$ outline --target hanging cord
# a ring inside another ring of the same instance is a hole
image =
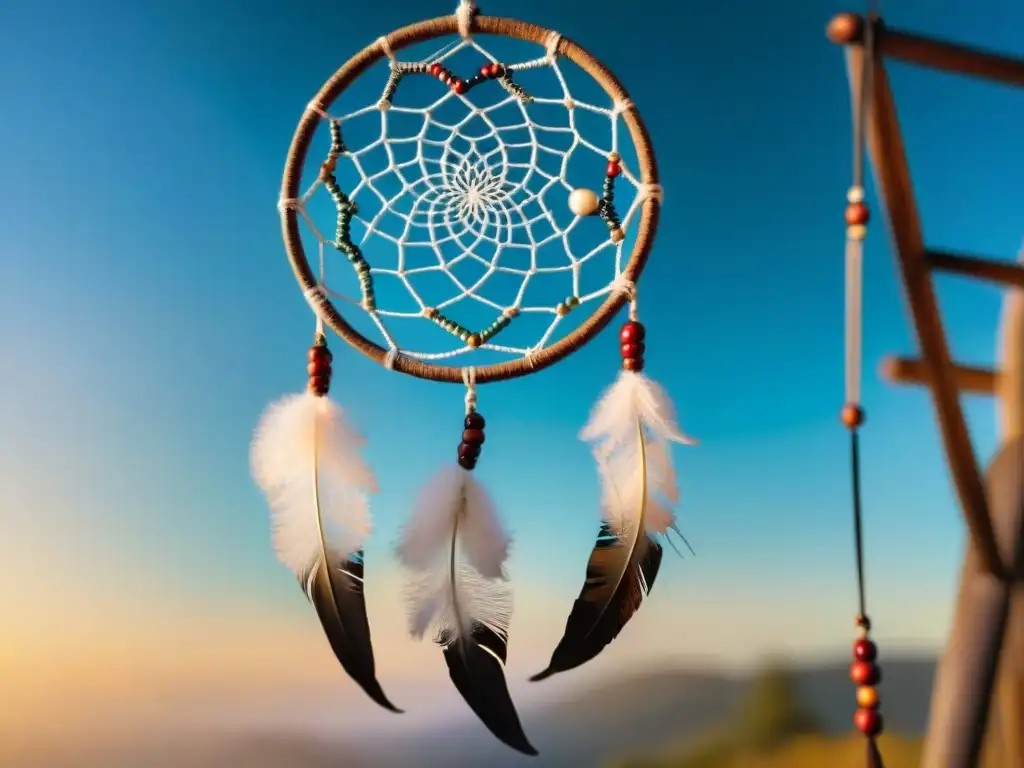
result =
[[[846,401],[842,411],[842,420],[850,434],[850,466],[858,603],[857,627],[858,635],[853,647],[853,661],[850,672],[852,681],[857,685],[855,725],[867,738],[867,763],[870,768],[884,768],[876,742],[883,729],[883,722],[878,710],[879,698],[876,686],[882,676],[876,662],[877,648],[870,638],[871,625],[866,606],[859,428],[865,423],[865,413],[861,406],[863,305],[862,290],[863,268],[863,243],[866,237],[869,211],[865,201],[864,178],[864,141],[874,58],[874,27],[878,18],[873,2],[869,2],[869,12],[865,18],[862,57],[856,102],[853,106],[853,163],[852,182],[847,195],[846,220]]]
[[[869,212],[864,200],[864,137],[874,54],[873,33],[875,14],[871,13],[866,20],[864,35],[863,65],[860,72],[859,97],[854,107],[853,134],[853,180],[847,195],[848,203],[845,216],[847,227],[846,250],[846,401],[843,411],[843,422],[850,432],[850,466],[858,594],[859,614],[867,622],[863,546],[863,534],[859,428],[864,424],[865,416],[861,403],[863,303],[863,243],[866,236]]]
[[[863,538],[860,468],[859,431],[853,427],[850,431],[850,464],[852,487],[852,499],[854,526],[856,569],[858,593],[858,623],[862,620],[867,621],[865,580],[864,573]]]
[[[325,249],[324,244],[321,240],[318,244],[318,287],[322,296],[322,288],[325,284]],[[315,307],[316,321],[316,333],[317,337],[325,337],[324,325],[322,309],[319,305]]]

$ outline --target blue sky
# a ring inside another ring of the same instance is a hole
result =
[[[0,7],[1,154],[0,412],[5,534],[0,547],[9,567],[0,595],[25,616],[26,637],[51,636],[54,625],[38,605],[58,582],[75,597],[86,625],[117,614],[126,624],[254,614],[271,624],[308,619],[297,588],[270,553],[265,508],[247,473],[250,432],[267,401],[300,386],[312,320],[285,259],[275,207],[284,156],[296,122],[319,85],[352,53],[398,23],[450,12],[449,3],[300,3],[181,0],[175,3],[13,1]],[[855,602],[845,443],[836,415],[842,402],[842,211],[850,174],[850,118],[843,57],[824,38],[824,24],[840,7],[824,0],[795,0],[757,11],[738,3],[587,4],[520,1],[485,5],[484,11],[536,21],[582,42],[618,73],[644,115],[657,150],[666,192],[666,212],[642,287],[642,313],[649,330],[648,373],[668,387],[699,447],[677,451],[682,490],[681,524],[699,557],[668,562],[631,642],[668,653],[745,659],[780,646],[826,651],[847,645]],[[948,615],[963,533],[925,394],[880,383],[874,367],[884,353],[913,353],[914,345],[884,227],[877,216],[866,251],[865,497],[871,606],[880,636],[907,645],[937,645]],[[552,642],[575,595],[592,538],[597,492],[589,451],[575,439],[592,403],[617,372],[616,342],[610,331],[554,370],[481,391],[490,436],[481,470],[517,536],[512,566],[521,621],[536,629],[543,623],[532,605],[549,600]],[[1020,191],[1022,100],[1011,90],[892,65],[892,72],[928,243],[1011,259],[1021,243]],[[336,392],[370,442],[367,453],[382,485],[369,557],[390,575],[389,549],[417,487],[453,454],[462,392],[389,373],[335,341]],[[965,0],[907,0],[884,8],[890,24],[1006,50],[1019,50],[1024,12],[1013,0],[992,0],[981,15]],[[1000,294],[993,288],[943,280],[939,290],[957,358],[992,363]],[[984,461],[996,444],[991,402],[968,400],[972,431]],[[790,635],[778,615],[799,615],[804,638]],[[668,641],[659,621],[674,616]],[[41,557],[55,565],[36,576]]]

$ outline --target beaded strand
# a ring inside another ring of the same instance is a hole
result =
[[[339,156],[347,152],[342,138],[340,122],[331,120],[331,144],[327,158],[321,167],[319,177],[335,203],[337,214],[335,238],[333,243],[335,248],[346,255],[356,271],[360,284],[364,308],[369,311],[376,310],[376,299],[370,265],[364,257],[360,249],[351,239],[351,222],[358,210],[357,206],[340,187],[334,174]]]
[[[621,172],[621,157],[617,152],[611,152],[608,157],[608,163],[604,180],[601,199],[599,203],[598,212],[601,217],[609,228],[611,240],[616,243],[622,242],[625,236],[621,226],[621,221],[614,206],[614,187],[616,178]]]

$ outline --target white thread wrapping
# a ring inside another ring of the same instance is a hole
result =
[[[637,287],[635,282],[627,278],[621,274],[616,281],[616,292],[629,298],[629,305],[628,316],[631,321],[635,321],[638,319],[637,302]]]
[[[320,104],[312,100],[307,106],[307,110],[316,114],[322,119],[329,119],[328,114]]]
[[[304,295],[316,318],[316,329],[318,333],[324,333],[324,322],[323,317],[324,309],[327,298],[323,290],[320,286],[315,286],[304,291]]]
[[[384,366],[389,370],[394,370],[396,360],[399,354],[399,350],[395,347],[390,347],[387,352],[384,359]]]
[[[377,41],[386,57],[393,62],[395,62],[396,58],[394,53],[386,36],[381,36]]]
[[[464,39],[468,39],[471,34],[471,29],[473,16],[478,12],[477,4],[471,0],[461,0],[456,12],[459,34]]]
[[[535,66],[550,67],[563,93],[555,99],[535,95],[532,104],[559,106],[567,110],[569,128],[561,128],[534,121],[524,102],[513,95],[480,109],[450,91],[425,108],[394,107],[386,112],[377,103],[337,117],[316,109],[324,119],[340,125],[375,111],[381,121],[380,137],[357,149],[349,148],[339,160],[351,163],[361,180],[346,193],[354,201],[369,194],[379,202],[377,214],[352,217],[366,233],[352,241],[359,245],[376,236],[376,253],[385,239],[398,249],[397,267],[371,266],[370,273],[397,277],[419,308],[413,311],[394,311],[378,307],[368,313],[391,347],[398,347],[385,323],[391,319],[422,317],[470,298],[501,313],[511,307],[518,313],[543,313],[552,319],[539,342],[519,347],[486,342],[478,348],[526,358],[531,365],[552,336],[561,319],[555,306],[531,305],[524,301],[528,281],[542,275],[568,274],[572,281],[571,293],[582,305],[608,295],[617,284],[615,279],[588,293],[582,293],[580,275],[586,264],[607,250],[614,251],[614,278],[620,275],[626,259],[622,242],[604,241],[581,255],[574,251],[569,234],[575,225],[563,226],[547,204],[546,194],[557,185],[572,192],[565,173],[576,150],[592,151],[604,164],[608,155],[618,151],[618,119],[633,104],[626,100],[603,107],[574,99],[556,58],[549,56],[507,66],[511,70]],[[408,268],[405,259],[407,249],[427,247],[439,254],[441,246],[460,243],[462,237],[495,247],[494,257],[485,258],[469,247],[458,258],[438,258],[439,264]],[[619,179],[638,191],[631,204],[618,188],[620,220],[625,231],[637,219],[645,198],[661,195],[660,186],[642,184],[624,161]],[[431,308],[414,287],[415,274],[438,271],[451,279],[458,293]],[[578,131],[572,111],[581,109],[611,120],[611,146],[599,146]],[[495,302],[479,292],[486,278],[495,272],[515,276],[523,281],[514,301]],[[300,198],[280,202],[279,207],[297,210],[320,244],[339,247],[321,233],[305,206],[323,182],[316,180]],[[388,136],[389,115],[395,112],[423,117],[423,127],[417,135],[406,138]],[[530,243],[514,245],[531,251],[531,267],[511,267],[499,258],[515,234],[528,234]],[[465,118],[454,124],[443,123],[432,112],[452,99],[462,99],[470,108]],[[469,152],[457,150],[452,143],[466,124],[476,118],[488,126],[488,134],[472,138]],[[468,37],[449,46],[427,60],[440,63],[468,46],[492,62],[498,59]],[[451,269],[461,260],[474,261],[487,269],[484,278],[473,284],[461,282]],[[536,252],[549,243],[564,246],[567,263],[559,266],[536,266]],[[420,352],[402,347],[402,355],[421,360],[439,360],[469,353],[475,348],[467,344],[443,352]],[[388,154],[388,166],[370,174],[362,162],[365,154],[382,147]],[[492,112],[511,106],[518,110],[523,120],[507,125],[496,125]],[[543,137],[566,133],[573,138],[568,150],[545,146]],[[507,151],[532,149],[532,161],[520,165],[503,159]],[[402,190],[389,198],[378,188],[377,181],[386,176],[397,180]],[[324,295],[363,307],[363,301],[333,291],[326,279],[320,278]],[[394,149],[405,143],[418,148],[417,156],[407,161],[398,161]],[[465,187],[475,184],[483,205],[476,209],[466,203]],[[544,156],[558,158],[559,172],[546,171],[535,159]],[[478,215],[498,222],[498,232],[476,229]],[[398,218],[400,234],[380,228],[384,215]],[[412,211],[397,210],[391,203],[403,196],[413,197]],[[562,35],[551,33],[545,41],[546,54],[557,49]],[[504,183],[508,170],[525,168],[524,180]],[[450,134],[445,140],[427,138],[429,128],[441,128]],[[499,147],[485,152],[477,150],[478,143],[494,139]],[[522,144],[505,136],[526,131],[531,141]],[[550,234],[533,237],[534,225],[544,227]],[[441,150],[442,160],[429,156],[429,151]],[[392,69],[409,66],[394,59]],[[537,214],[527,214],[526,206],[538,209]],[[426,239],[413,234],[426,229]]]
[[[550,62],[554,62],[556,58],[559,45],[562,39],[562,35],[554,31],[550,31],[547,37],[546,44],[546,54]]]
[[[654,201],[660,205],[663,203],[664,195],[663,187],[659,184],[645,183],[639,187],[638,194],[641,200],[645,201],[649,199]]]
[[[466,386],[465,404],[466,414],[468,415],[476,410],[477,401],[476,380],[475,366],[468,366],[462,368],[461,372],[464,385]]]

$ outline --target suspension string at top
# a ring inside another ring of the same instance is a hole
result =
[[[471,29],[473,17],[478,13],[478,8],[476,4],[473,0],[461,0],[455,14],[457,18],[459,33],[463,39],[468,39],[471,35]]]
[[[461,368],[462,379],[466,389],[465,402],[466,416],[476,411],[477,400],[476,381],[476,374],[474,365]]]

